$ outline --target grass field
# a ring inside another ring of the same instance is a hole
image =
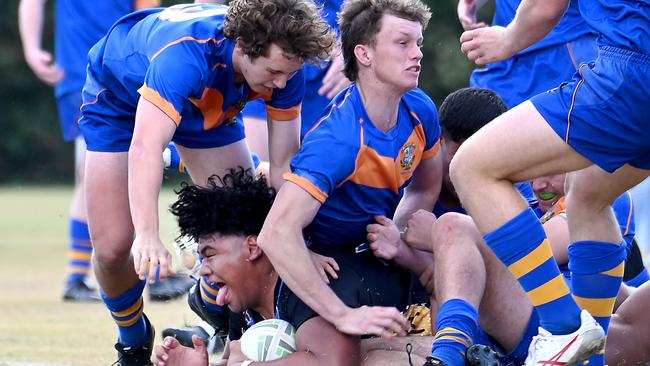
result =
[[[65,303],[60,299],[66,270],[68,210],[72,187],[0,187],[0,200],[2,207],[0,214],[0,314],[0,366],[109,365],[115,361],[114,343],[117,336],[116,328],[103,304],[87,304]],[[163,327],[196,321],[184,299],[163,303],[150,303],[145,295],[145,311],[156,327],[159,335]],[[163,189],[160,202],[162,240],[167,243],[172,243],[175,233],[175,222],[166,210],[174,197],[171,189]],[[177,267],[181,263],[176,259]]]

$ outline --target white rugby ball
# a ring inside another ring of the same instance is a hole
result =
[[[295,337],[296,333],[294,327],[286,321],[278,319],[268,319],[257,323],[250,327],[242,336],[240,340],[241,348],[244,355],[251,360],[256,361],[271,361],[288,355],[296,351]]]

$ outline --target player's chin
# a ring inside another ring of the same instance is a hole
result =
[[[246,309],[242,306],[240,302],[235,299],[232,299],[227,305],[231,312],[232,311],[234,313],[243,313]]]

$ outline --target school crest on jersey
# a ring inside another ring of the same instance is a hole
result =
[[[402,157],[400,161],[401,168],[404,170],[411,170],[413,166],[415,159],[415,151],[416,145],[412,142],[407,144],[402,147],[402,154],[401,152]]]

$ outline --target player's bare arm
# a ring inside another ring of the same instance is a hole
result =
[[[393,219],[398,228],[402,229],[406,227],[407,220],[411,217],[411,215],[420,209],[431,211],[438,199],[441,190],[443,173],[442,166],[442,155],[439,153],[434,156],[421,162],[413,174],[413,178],[410,184],[404,190],[404,194],[396,211]]]
[[[470,30],[485,27],[487,24],[483,22],[477,22],[477,13],[480,8],[488,1],[486,0],[459,0],[457,7],[458,18],[464,30]]]
[[[347,307],[323,281],[310,258],[301,232],[313,219],[321,206],[320,202],[299,186],[291,182],[286,182],[282,187],[268,216],[258,239],[258,244],[270,259],[277,272],[290,289],[312,309],[336,327],[341,332],[353,335],[374,334],[384,336],[395,334],[403,334],[407,327],[406,320],[395,308],[371,307],[364,307],[353,309]]]
[[[129,152],[129,168],[128,179],[130,207],[135,230],[135,238],[132,249],[134,260],[135,269],[140,279],[144,279],[148,275],[149,282],[155,282],[157,269],[160,263],[160,278],[163,279],[174,272],[172,265],[171,256],[160,239],[159,234],[158,201],[164,168],[161,154],[171,139],[176,129],[176,125],[173,120],[154,105],[142,97],[137,108],[135,128],[133,138]]]
[[[268,126],[268,142],[269,152],[270,174],[269,181],[274,188],[279,190],[284,181],[282,177],[284,173],[289,171],[289,165],[291,160],[298,150],[300,146],[300,131],[301,119],[299,115],[298,117],[287,121],[281,121],[271,120]]]
[[[44,13],[45,4],[46,0],[21,0],[19,7],[19,27],[25,60],[37,77],[46,84],[53,86],[62,80],[64,76],[64,71],[55,64],[53,55],[42,48],[42,37]]]

